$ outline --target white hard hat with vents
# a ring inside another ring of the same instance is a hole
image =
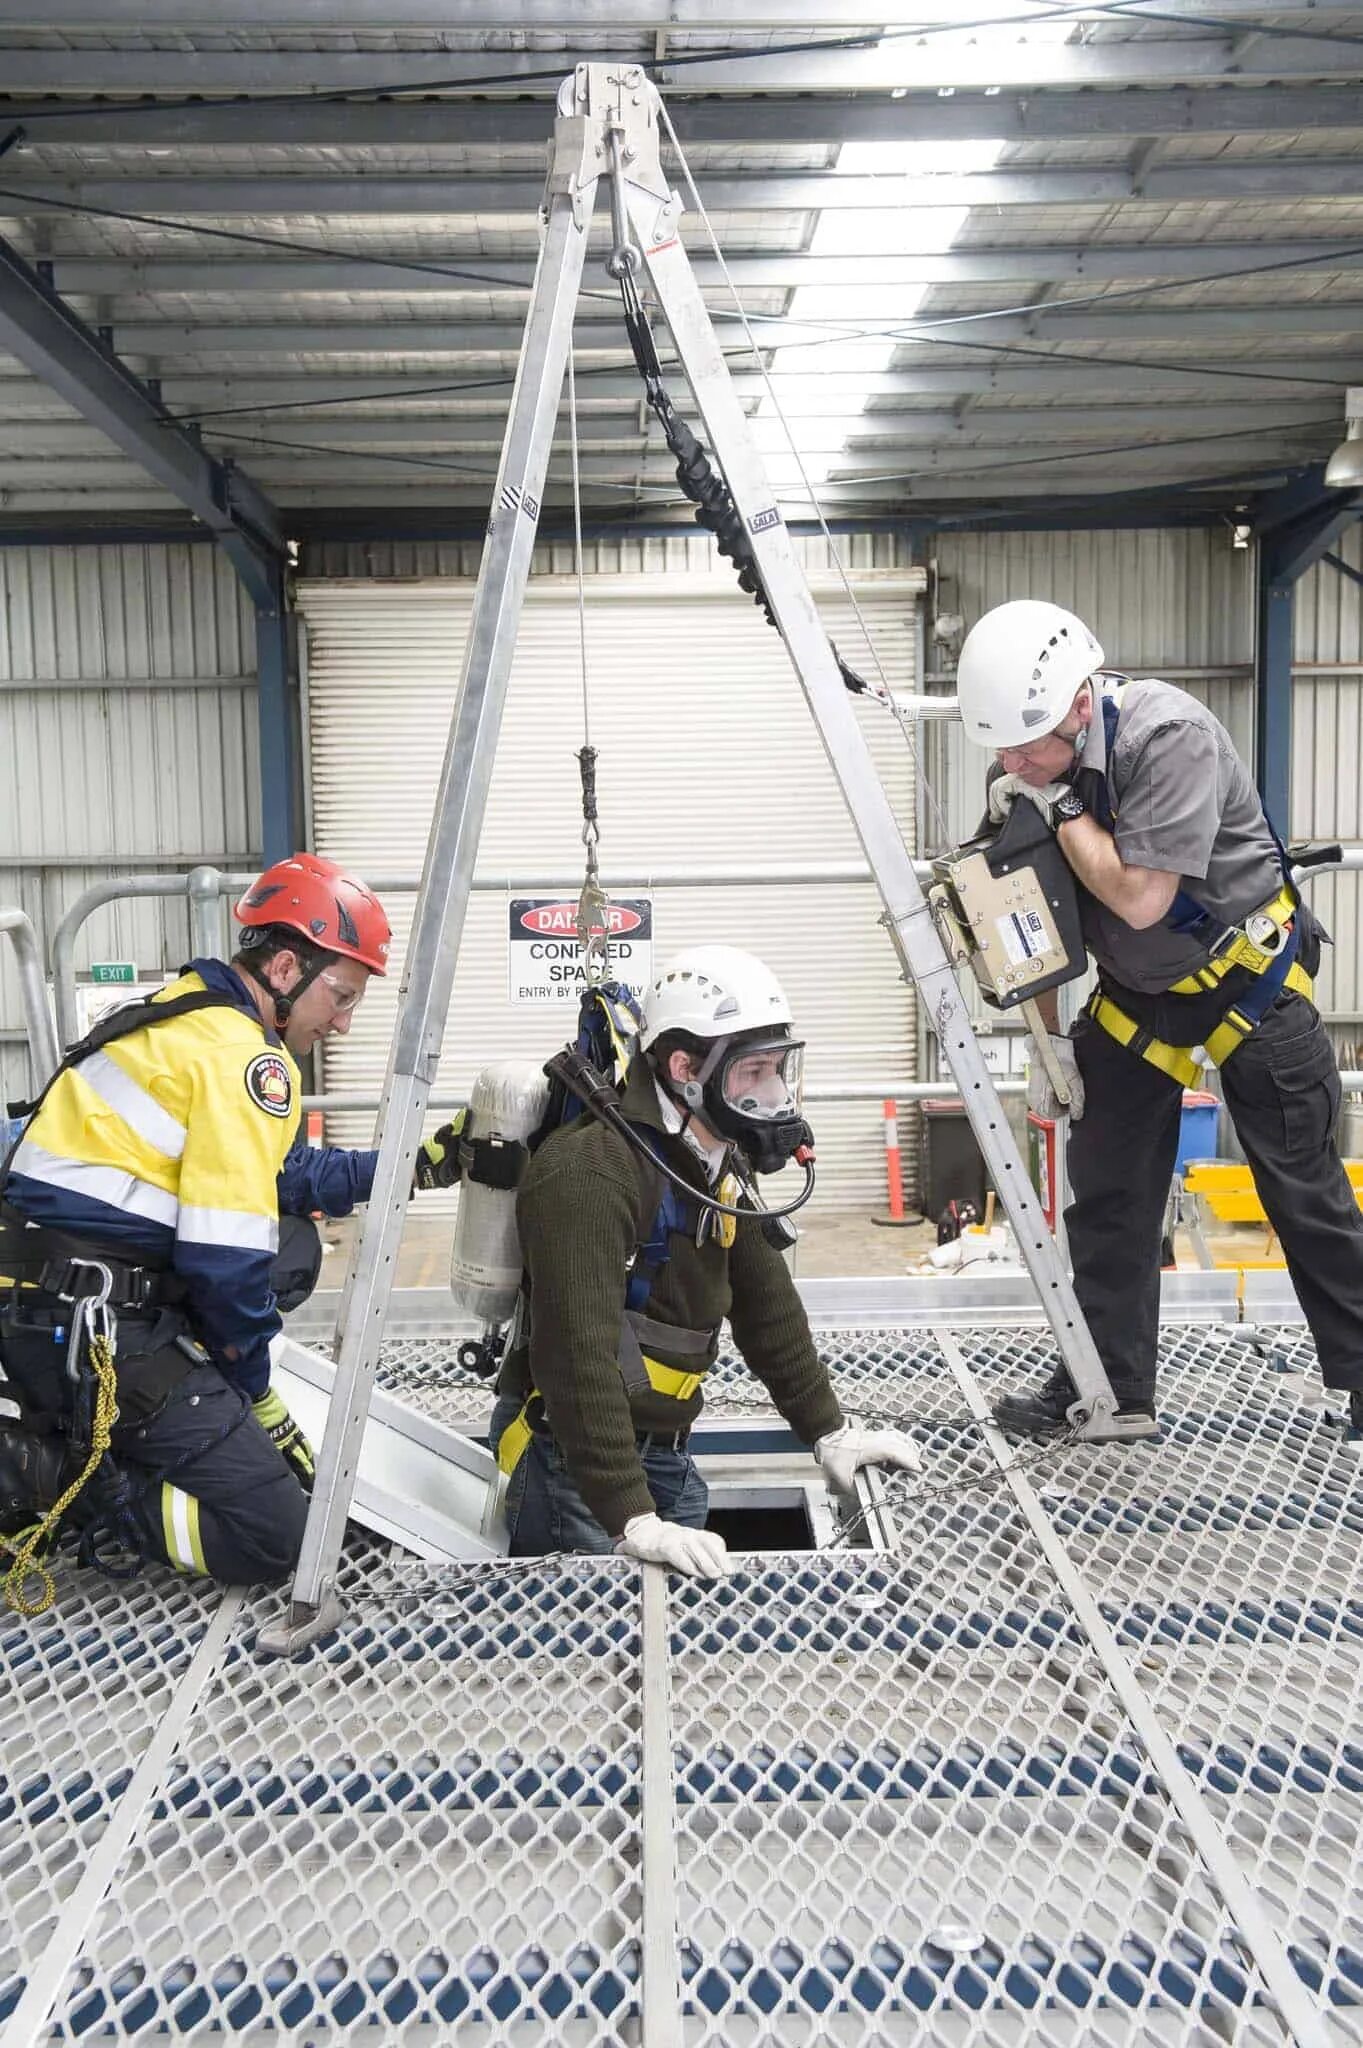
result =
[[[739,1033],[789,1027],[793,1021],[791,1007],[776,977],[761,961],[742,949],[720,944],[689,947],[663,964],[645,996],[640,1043],[646,1051],[666,1032],[682,1031],[698,1039],[727,1038]]]
[[[1020,747],[1049,735],[1063,722],[1080,687],[1104,664],[1103,649],[1085,622],[1056,604],[1037,600],[1014,600],[991,609],[973,627],[962,645],[957,672],[957,694],[962,723],[969,739],[992,750]]]

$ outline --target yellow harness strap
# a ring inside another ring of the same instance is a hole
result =
[[[500,1472],[508,1477],[513,1473],[527,1450],[534,1431],[528,1419],[528,1412],[532,1403],[540,1398],[537,1389],[532,1389],[521,1409],[502,1435],[497,1445],[496,1460]]]
[[[1139,1023],[1107,996],[1096,992],[1088,1006],[1088,1014],[1119,1044],[1132,1050],[1186,1088],[1198,1087],[1204,1067],[1192,1057],[1192,1048],[1174,1046],[1155,1038],[1146,1038]],[[1255,1024],[1232,1007],[1207,1037],[1203,1047],[1210,1064],[1220,1068],[1253,1031]],[[1311,998],[1314,984],[1303,968],[1295,962],[1284,979],[1283,988]],[[1187,992],[1183,982],[1173,992]]]
[[[1206,965],[1171,985],[1169,992],[1180,995],[1193,995],[1215,989],[1233,968],[1242,967],[1257,975],[1266,972],[1277,955],[1277,949],[1270,952],[1256,945],[1243,931],[1239,931]],[[1269,919],[1280,933],[1293,917],[1296,906],[1291,888],[1285,884],[1279,895],[1252,915]],[[1286,985],[1292,986],[1290,973]]]
[[[499,1470],[508,1477],[514,1472],[528,1448],[534,1432],[528,1413],[532,1404],[541,1398],[537,1389],[532,1389],[521,1409],[500,1438],[496,1455]],[[665,1397],[682,1403],[689,1400],[699,1388],[704,1378],[704,1371],[684,1371],[670,1367],[644,1354],[643,1360],[651,1390]]]

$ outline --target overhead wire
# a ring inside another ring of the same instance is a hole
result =
[[[434,456],[417,456],[384,449],[302,442],[289,439],[235,434],[231,438],[232,445],[267,451],[368,460],[494,479],[497,473],[494,467]],[[982,475],[1086,457],[1105,457],[1125,453],[1158,453],[1243,437],[1244,429],[1230,429],[1201,434],[1107,445],[1100,447],[1066,446],[1039,456],[1012,458],[953,468],[951,475]],[[923,468],[907,468],[823,480],[826,492],[891,481],[941,480],[941,472]],[[681,506],[689,502],[666,486],[591,480],[595,489],[639,493]],[[803,489],[817,509],[818,497],[797,455]],[[1267,458],[1262,467],[1276,470],[1292,466],[1290,458]],[[548,470],[547,480],[572,484],[571,472]],[[797,494],[794,486],[784,486],[775,493],[784,501]],[[1333,420],[1306,422],[1306,429],[1331,427]],[[831,545],[833,538],[819,514],[819,522]],[[855,595],[848,589],[849,600],[856,606]]]
[[[749,331],[753,324],[820,329],[807,341],[786,341],[785,351],[814,349],[853,339],[878,339],[1043,361],[1260,382],[1317,384],[1337,390],[1348,378],[1269,373],[1228,365],[1194,365],[1029,345],[1021,341],[991,343],[940,334],[937,329],[1038,312],[1034,304],[983,310],[893,325],[807,320],[788,323],[785,314],[746,313],[735,295],[737,314],[717,317],[735,318]],[[221,240],[377,267],[419,271],[510,294],[529,290],[531,286],[458,267],[364,252],[354,254],[297,238],[264,236],[249,230],[233,230],[48,195],[25,194],[22,189],[0,185],[0,198],[60,211]],[[1363,244],[1349,244],[1293,258],[1144,285],[1057,302],[1060,311],[1108,299],[1144,296],[1282,269],[1321,266],[1363,253]],[[464,389],[509,388],[513,376],[477,379]],[[362,396],[349,400],[288,402],[303,406],[370,402]],[[173,416],[184,422],[212,416],[208,411],[188,410]],[[583,377],[619,374],[613,365],[583,370]],[[613,302],[613,293],[587,291],[582,296]],[[674,148],[682,155],[669,120]],[[443,387],[425,387],[431,396]]]
[[[1363,242],[1322,245],[1295,257],[1261,260],[1172,279],[1153,279],[1136,285],[1097,290],[1040,307],[1028,300],[1000,307],[921,316],[905,323],[836,322],[822,319],[788,321],[786,314],[749,313],[741,316],[756,324],[805,326],[826,331],[828,340],[860,337],[932,342],[938,329],[1007,318],[1061,312],[1286,271],[1322,267],[1363,256]],[[27,214],[34,206],[291,254],[302,254],[328,261],[432,276],[509,295],[530,292],[533,283],[463,266],[364,250],[354,251],[290,236],[267,236],[251,230],[233,229],[164,216],[0,185],[0,199],[17,201]],[[614,294],[608,290],[585,288],[581,297],[614,305]],[[43,260],[119,260],[81,257],[68,253]],[[681,149],[669,120],[669,133],[680,162]],[[138,260],[148,262],[181,260],[143,255]],[[1126,254],[1139,253],[1139,245],[1120,245]]]
[[[1155,440],[1144,439],[1095,447],[1065,444],[1040,455],[974,463],[954,463],[951,475],[981,475],[1047,464],[1141,452],[1158,452],[1244,438],[1245,429],[1241,427]],[[905,469],[885,472],[863,472],[847,478],[826,480],[835,490],[839,484],[854,485],[910,480],[939,472]],[[1297,432],[1338,428],[1337,418],[1331,417],[1297,424],[1292,429]]]

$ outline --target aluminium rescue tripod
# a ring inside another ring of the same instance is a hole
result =
[[[560,87],[545,202],[545,224],[447,750],[405,968],[398,1018],[380,1112],[380,1158],[362,1233],[346,1281],[339,1318],[335,1389],[288,1619],[260,1637],[265,1648],[296,1651],[334,1626],[341,1610],[333,1587],[422,1121],[436,1070],[541,502],[598,185],[608,179],[616,239],[608,270],[616,278],[642,272],[652,287],[757,565],[770,609],[804,689],[884,904],[883,922],[934,1028],[1079,1397],[1074,1414],[1081,1436],[1120,1437],[1114,1397],[1006,1121],[911,859],[849,702],[838,662],[812,601],[677,231],[683,206],[662,170],[658,94],[642,72],[630,65],[582,64]]]

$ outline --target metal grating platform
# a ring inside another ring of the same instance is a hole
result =
[[[340,1636],[294,1665],[259,1660],[253,1638],[278,1598],[222,1596],[153,1571],[127,1586],[66,1570],[57,1613],[0,1627],[7,1707],[0,1728],[0,2015],[3,2043],[144,2039],[613,2044],[1133,2044],[1363,2041],[1363,1602],[1358,1598],[1359,1454],[1326,1419],[1299,1331],[1251,1344],[1234,1325],[1165,1330],[1162,1447],[1049,1452],[1004,1479],[951,1364],[957,1346],[986,1395],[1048,1361],[1050,1337],[1012,1325],[936,1338],[926,1329],[820,1333],[848,1408],[914,1418],[927,1472],[885,1488],[895,1548],[756,1558],[730,1582],[702,1589],[593,1559],[437,1573],[358,1536],[346,1558],[351,1617]],[[450,1375],[449,1346],[431,1338],[388,1348],[387,1385],[458,1420],[487,1398]],[[1101,1636],[1133,1675],[1169,1759],[1127,1711]],[[743,1413],[760,1391],[728,1365],[711,1408]],[[1224,1853],[1254,1910],[1227,1903]],[[1187,1789],[1217,1832],[1210,1863]],[[1065,1547],[1049,1556],[1027,1502]]]

